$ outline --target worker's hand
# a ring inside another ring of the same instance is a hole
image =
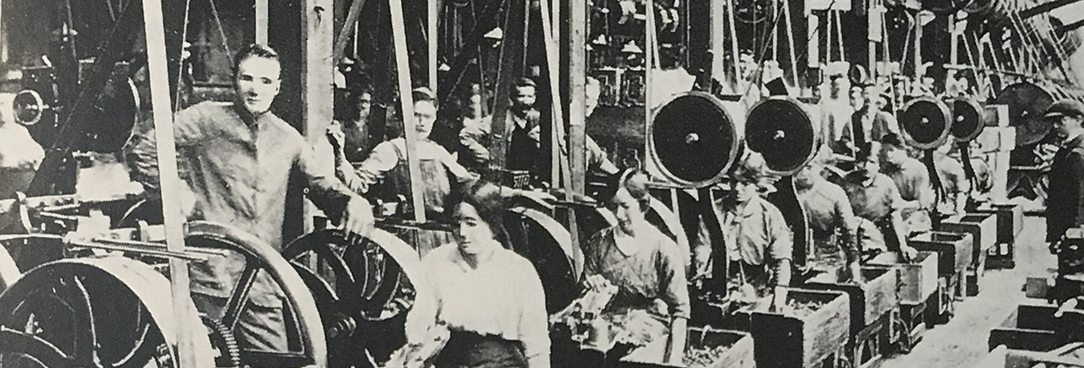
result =
[[[591,290],[601,290],[610,286],[610,282],[600,275],[592,275],[584,278],[584,283],[586,287]]]
[[[347,240],[353,243],[358,243],[362,240],[370,235],[375,225],[372,206],[365,198],[358,196],[353,196],[349,201],[342,215],[341,222],[346,233]]]
[[[338,122],[333,122],[327,129],[326,134],[333,148],[337,151],[344,147],[345,138],[345,134],[342,128],[342,124]]]
[[[901,255],[906,262],[909,262],[917,256],[917,250],[909,245],[901,245],[900,249],[901,251]]]

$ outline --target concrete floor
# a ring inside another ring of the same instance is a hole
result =
[[[1022,287],[1028,275],[1051,275],[1056,264],[1056,258],[1048,252],[1045,242],[1045,220],[1040,217],[1026,217],[1024,228],[1018,239],[1019,246],[1016,251],[1016,269],[987,271],[981,285],[982,289],[978,296],[957,303],[956,315],[948,324],[936,326],[927,333],[910,354],[882,358],[880,362],[874,363],[872,367],[887,368],[917,367],[926,368],[938,368],[942,367],[965,368],[975,367],[988,354],[987,341],[990,329],[1002,322],[1005,318],[1025,298]]]

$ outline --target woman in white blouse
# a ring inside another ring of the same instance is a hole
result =
[[[455,243],[440,246],[424,256],[427,278],[419,281],[418,294],[406,323],[407,346],[401,351],[405,367],[467,367],[478,368],[499,367],[548,368],[550,364],[550,345],[544,292],[535,268],[530,262],[512,251],[502,221],[504,210],[499,188],[491,183],[478,181],[467,187],[453,192],[448,199],[448,208],[453,217]]]

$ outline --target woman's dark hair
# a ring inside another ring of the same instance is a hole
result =
[[[449,221],[454,214],[457,206],[464,203],[473,206],[481,219],[487,224],[494,235],[495,239],[507,249],[512,249],[511,241],[503,221],[506,208],[500,187],[492,183],[482,180],[475,180],[467,185],[461,186],[452,191],[446,200],[445,211],[449,216]]]
[[[884,135],[881,141],[883,146],[892,147],[898,149],[904,148],[904,144],[901,138],[898,134],[894,133],[889,133]]]
[[[649,176],[643,171],[639,169],[626,169],[619,175],[613,176],[614,184],[612,192],[605,193],[607,202],[611,202],[617,191],[623,188],[627,190],[640,206],[641,211],[647,211],[650,205],[651,197],[647,185],[649,181]]]

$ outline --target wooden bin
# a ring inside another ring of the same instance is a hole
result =
[[[900,270],[900,279],[899,300],[904,303],[917,304],[924,303],[938,288],[937,271],[938,261],[937,252],[921,251],[908,263],[902,263],[897,253],[883,253],[868,262],[867,267],[888,267]]]
[[[1084,366],[1084,343],[1078,342],[1069,343],[1047,352],[1037,352],[1013,350],[1008,350],[1006,355],[1004,367],[1009,368],[1055,367],[1080,367]]]
[[[944,276],[953,275],[966,269],[972,262],[973,237],[969,234],[954,233],[937,231],[918,233],[907,240],[909,245],[920,251],[933,251],[938,253],[938,265],[937,269],[938,275]]]
[[[779,368],[814,367],[840,350],[848,340],[850,327],[847,316],[850,304],[848,298],[841,292],[797,289],[790,289],[787,299],[799,302],[815,301],[822,304],[820,308],[803,317],[787,314],[769,312],[766,307],[752,311],[750,317],[750,332],[754,341],[754,351],[758,368]]]
[[[988,341],[988,347],[992,350],[998,346],[1003,345],[1015,350],[1042,351],[1049,351],[1057,347],[1057,340],[1054,326],[1060,321],[1052,316],[1058,308],[1054,305],[1025,302],[1012,311],[1000,325],[991,329]]]
[[[997,216],[990,214],[972,213],[955,220],[949,220],[941,222],[941,231],[963,233],[967,233],[972,235],[973,242],[972,263],[976,263],[985,252],[997,245]]]
[[[693,365],[662,363],[670,339],[659,339],[643,347],[637,349],[621,360],[620,367],[633,368],[674,367],[691,368],[756,368],[753,339],[748,333],[736,331],[705,328],[689,327],[688,331],[686,349],[697,348],[705,348],[710,349],[722,346],[727,347],[725,351],[709,365]]]
[[[815,278],[806,283],[805,288],[817,290],[828,290],[845,292],[849,297],[850,305],[850,327],[853,334],[877,322],[879,318],[886,314],[898,305],[897,289],[898,279],[898,271],[892,269],[863,267],[862,271],[864,284],[825,282],[819,281]]]
[[[1015,238],[1023,229],[1023,223],[1024,215],[1022,206],[1014,203],[995,203],[988,204],[978,208],[974,213],[983,214],[995,214],[997,218],[997,242],[1001,243],[1014,242]]]

